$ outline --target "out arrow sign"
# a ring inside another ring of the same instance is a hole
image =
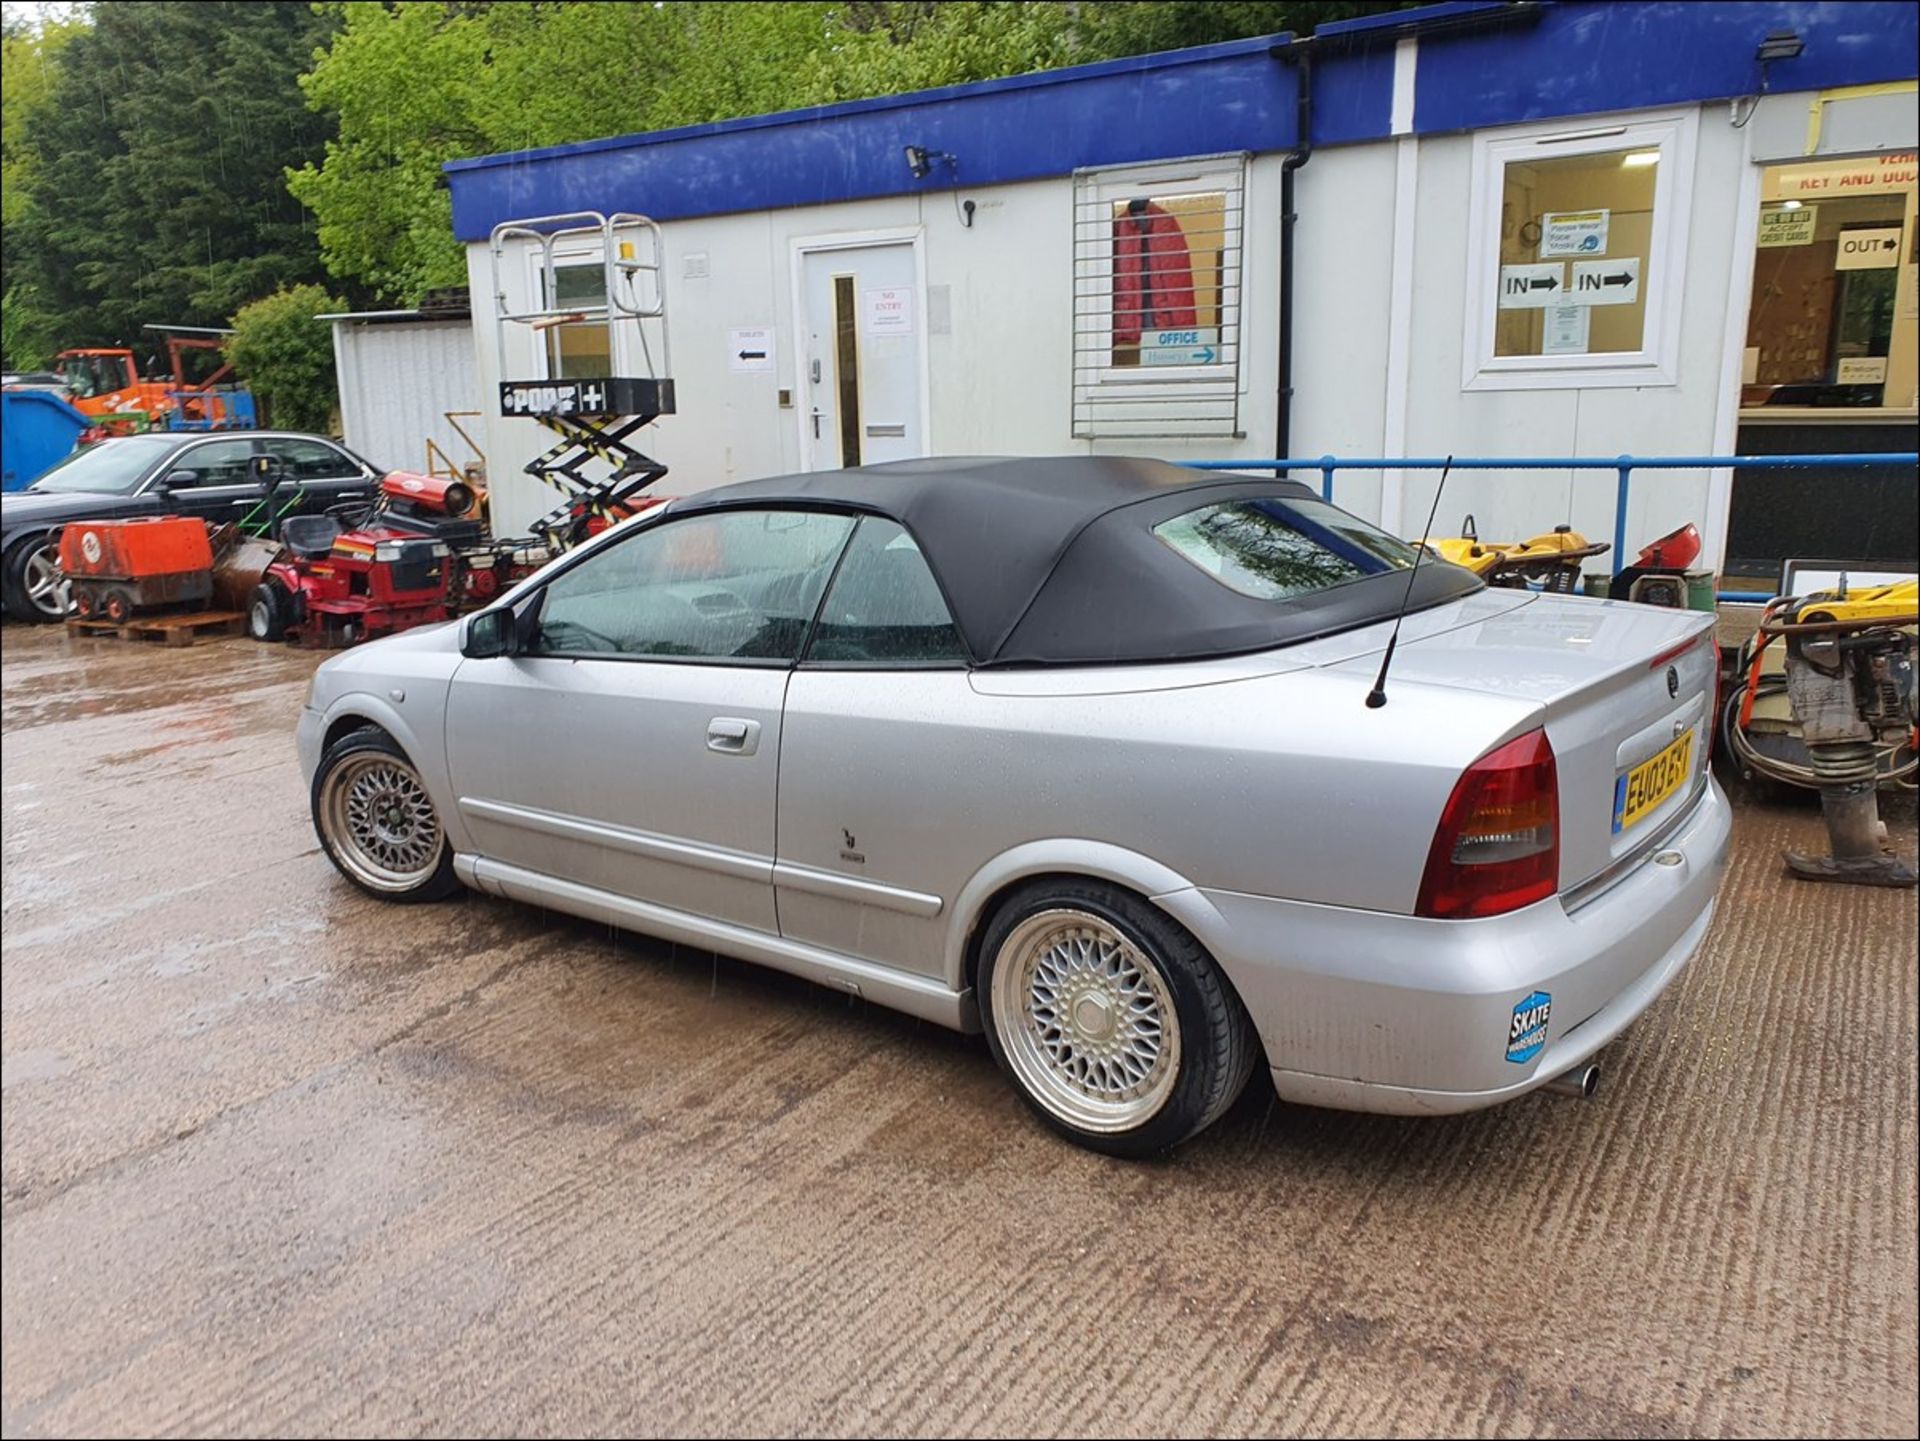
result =
[[[1901,229],[1898,225],[1876,227],[1869,229],[1843,229],[1839,236],[1835,266],[1837,270],[1891,268],[1897,264],[1901,241]]]

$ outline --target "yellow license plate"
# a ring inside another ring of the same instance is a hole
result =
[[[1629,770],[1617,779],[1613,811],[1612,831],[1617,834],[1633,826],[1683,786],[1690,775],[1694,731],[1690,729],[1651,759]]]

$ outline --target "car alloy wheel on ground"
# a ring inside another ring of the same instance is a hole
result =
[[[368,726],[350,733],[329,747],[315,775],[311,795],[313,819],[324,848],[336,867],[355,885],[382,899],[403,902],[438,900],[461,888],[453,869],[453,854],[424,784],[403,751],[384,731]]]
[[[1191,936],[1150,904],[1127,892],[1098,882],[1061,878],[1028,885],[1003,903],[982,939],[978,993],[991,1051],[1028,1103],[1054,1128],[1083,1145],[1122,1156],[1151,1154],[1177,1144],[1215,1121],[1243,1090],[1259,1051],[1251,1023],[1214,962]]]
[[[52,535],[37,535],[18,542],[6,556],[4,572],[4,601],[6,611],[16,619],[29,622],[49,623],[61,620],[67,615],[70,603],[70,587],[60,576],[54,539]]]

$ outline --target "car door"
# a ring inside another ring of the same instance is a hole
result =
[[[939,587],[911,536],[892,520],[863,517],[827,593],[810,647],[789,684],[782,738],[775,882],[782,936],[921,975],[941,976],[947,907],[985,856],[977,852],[988,819],[965,801],[966,788],[993,762],[991,734],[980,725],[981,702],[969,686],[967,656]]]
[[[276,513],[322,513],[335,504],[371,498],[374,480],[371,469],[342,448],[316,437],[294,436],[266,436],[259,441],[263,452],[281,462],[281,473],[275,503]]]
[[[165,506],[170,512],[198,517],[214,524],[242,520],[258,507],[265,491],[262,483],[250,470],[255,443],[252,438],[233,437],[201,441],[184,447],[161,466],[159,479],[165,486]]]
[[[448,760],[460,814],[480,855],[519,869],[771,934],[777,932],[771,879],[782,715],[786,685],[833,567],[854,527],[851,517],[815,511],[741,509],[672,516],[619,536],[581,556],[541,587],[532,637],[518,654],[462,661],[450,686],[446,726]]]

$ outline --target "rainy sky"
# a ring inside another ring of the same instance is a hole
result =
[[[8,26],[17,21],[32,24],[51,18],[60,18],[82,8],[79,4],[66,0],[29,0],[5,0],[0,5],[0,16]]]

